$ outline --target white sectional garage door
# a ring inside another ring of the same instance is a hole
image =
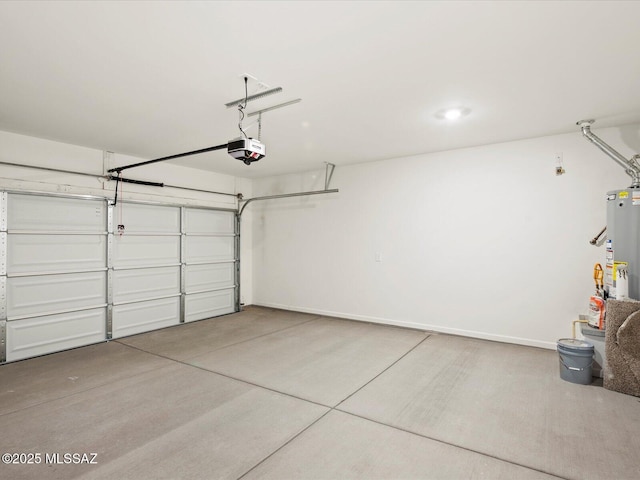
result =
[[[11,361],[106,340],[107,268],[106,262],[107,244],[107,211],[105,201],[87,200],[2,193],[3,224],[2,241],[4,248],[3,282],[4,312],[6,320],[6,359]]]
[[[115,233],[113,237],[112,252],[112,283],[113,287],[112,338],[117,338],[180,323],[180,299],[181,295],[180,282],[180,245],[181,241],[180,224],[181,211],[179,207],[156,206],[126,203],[121,206],[122,217],[117,220],[124,223],[125,229],[122,235]]]
[[[7,193],[0,192],[0,361],[12,361],[174,325],[231,313],[238,310],[237,261],[237,241],[234,212],[201,208],[125,203],[115,211],[105,200]],[[115,217],[125,225],[124,233],[119,235]]]
[[[187,208],[184,211],[184,257],[185,321],[192,321],[233,312],[236,304],[235,273],[235,253],[236,249],[235,216],[228,212]]]

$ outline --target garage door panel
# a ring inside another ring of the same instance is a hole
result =
[[[189,234],[234,234],[235,230],[235,216],[233,212],[220,211],[188,208],[185,211],[185,232]]]
[[[236,308],[236,213],[206,208],[137,203],[120,203],[113,208],[103,198],[3,192],[0,242],[0,332],[4,331],[4,347],[0,342],[0,358],[4,350],[6,361],[13,361],[104,341],[108,338],[118,338],[192,321],[233,313]],[[117,224],[124,224],[125,230],[122,236],[117,231]]]
[[[189,322],[235,312],[235,291],[232,287],[232,289],[210,292],[187,295],[185,299],[185,322]]]
[[[106,235],[46,235],[8,234],[8,253],[7,270],[8,274],[60,272],[97,269],[106,267]]]
[[[113,338],[117,338],[175,325],[180,324],[180,296],[175,297],[115,306],[113,308],[113,315],[112,328]]]
[[[180,263],[180,236],[139,236],[125,235],[114,238],[114,268],[124,268],[168,265]]]
[[[187,236],[186,237],[185,259],[186,263],[206,263],[232,261],[234,260],[234,253],[235,237],[194,236]]]
[[[13,317],[49,314],[83,308],[102,306],[106,303],[106,289],[107,273],[99,272],[53,275],[17,277],[7,279],[7,314],[10,321]]]
[[[24,230],[81,232],[106,232],[106,207],[104,201],[95,201],[31,195],[9,194],[7,207],[8,223],[10,230]]]
[[[118,223],[124,224],[126,232],[178,233],[180,232],[180,209],[177,207],[172,207],[129,203],[125,203],[121,206],[115,208],[114,215]]]
[[[116,270],[113,274],[113,301],[115,304],[127,302],[146,300],[176,294],[180,294],[180,267],[163,267],[143,269],[127,270]]]
[[[235,282],[235,263],[224,263],[220,264],[187,265],[185,271],[185,285],[186,293],[190,293],[208,290],[212,290],[227,287],[233,287]]]
[[[106,340],[106,308],[95,309],[13,321],[7,322],[7,361],[17,360],[99,342]]]

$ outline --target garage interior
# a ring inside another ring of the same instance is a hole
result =
[[[639,412],[637,398],[596,387],[582,387],[562,382],[557,373],[557,355],[549,350],[258,307],[248,307],[239,313],[159,330],[7,365],[0,372],[3,383],[2,419],[3,447],[9,451],[78,452],[97,453],[97,465],[3,465],[11,478],[233,478],[541,478],[633,478],[638,468],[634,452]],[[587,439],[603,445],[601,456],[581,446]]]
[[[640,479],[640,398],[607,388],[606,370],[588,386],[564,381],[559,374],[558,339],[571,337],[575,322],[586,314],[594,287],[593,264],[605,263],[607,192],[632,188],[626,161],[633,166],[640,152],[640,64],[637,60],[639,2],[37,2],[0,2],[0,41],[3,46],[0,110],[0,446],[2,478],[239,479],[458,479],[485,478]],[[584,137],[585,119],[593,132],[621,153],[616,165]]]

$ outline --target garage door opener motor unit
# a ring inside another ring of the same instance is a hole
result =
[[[269,107],[249,114],[249,116],[258,115],[258,124],[259,130],[258,139],[248,137],[242,125],[245,115],[244,111],[248,102],[260,99],[266,96],[281,92],[282,88],[278,87],[252,95],[248,95],[248,74],[244,75],[245,94],[243,98],[225,104],[227,108],[237,106],[239,115],[238,127],[243,137],[231,140],[225,144],[218,145],[163,157],[109,169],[108,174],[115,174],[108,177],[112,180],[155,186],[163,186],[163,184],[121,178],[121,172],[127,169],[169,160],[173,160],[188,156],[201,154],[226,148],[228,153],[234,158],[240,160],[248,166],[266,156],[266,147],[260,140],[260,131],[262,123],[262,113],[297,103],[302,99],[296,99],[282,104]]]
[[[228,153],[234,158],[243,161],[246,165],[250,165],[251,163],[262,159],[265,155],[265,145],[252,138],[244,138],[242,139],[232,140],[228,142]]]

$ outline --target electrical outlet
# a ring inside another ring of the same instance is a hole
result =
[[[556,161],[555,172],[556,176],[562,175],[566,172],[563,166],[563,156],[562,152],[559,152],[555,154],[555,163]]]

